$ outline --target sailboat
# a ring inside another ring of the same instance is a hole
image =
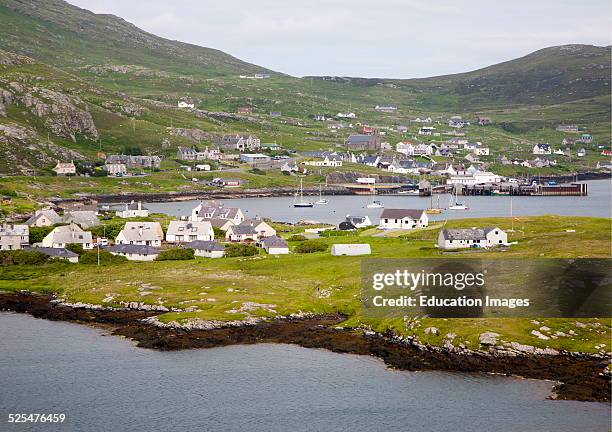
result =
[[[374,195],[376,194],[375,181],[374,182],[372,185],[372,192],[371,196],[372,198],[370,202],[368,203],[366,207],[369,208],[384,208],[384,205],[379,201],[373,199]]]
[[[328,204],[328,200],[322,197],[322,188],[320,184],[319,191],[319,200],[315,202],[315,204],[320,205],[326,205]]]
[[[455,189],[453,187],[453,191],[450,199],[455,201],[449,205],[448,210],[468,210],[469,208],[464,204],[457,201],[457,193]]]
[[[296,200],[299,192],[300,201],[294,200],[293,206],[298,208],[302,208],[313,207],[313,203],[309,201],[304,201],[303,196],[303,179],[300,178],[300,186],[299,191],[295,196]]]
[[[427,214],[438,214],[442,213],[443,209],[441,207],[440,209],[439,200],[439,194],[437,197],[437,207],[433,207],[433,195],[434,194],[430,195],[430,206],[426,211]]]

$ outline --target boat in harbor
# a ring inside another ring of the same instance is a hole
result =
[[[300,184],[299,191],[296,193],[295,198],[293,205],[293,207],[298,208],[307,208],[315,206],[312,202],[308,201],[304,201],[303,196],[303,179],[300,178]],[[297,199],[299,195],[299,202]]]
[[[368,208],[384,208],[384,206],[381,201],[375,200],[374,201],[374,197],[376,194],[375,181],[372,185],[371,197],[371,201],[365,206]]]
[[[437,207],[433,207],[433,195],[431,195],[430,198],[430,206],[424,211],[428,214],[439,214],[443,212],[443,208],[440,207],[439,202],[439,196],[438,194],[437,201]]]
[[[328,204],[328,200],[322,197],[322,188],[320,184],[319,191],[319,200],[318,200],[314,203],[317,205],[326,205]]]
[[[457,193],[455,189],[451,195],[451,202],[448,207],[448,210],[468,210],[469,208],[468,206],[458,201],[457,197]]]
[[[509,196],[510,194],[510,192],[508,191],[502,191],[498,189],[494,189],[496,190],[492,190],[491,193],[492,196]]]

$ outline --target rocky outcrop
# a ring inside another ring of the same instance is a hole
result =
[[[0,172],[12,174],[21,174],[28,175],[35,174],[40,168],[49,167],[59,160],[64,161],[77,160],[84,159],[84,156],[73,150],[40,140],[36,132],[33,128],[27,127],[14,123],[5,123],[0,125]]]
[[[14,66],[26,64],[30,64],[34,63],[34,60],[28,57],[9,52],[0,49],[0,65],[9,66]]]
[[[175,128],[166,128],[167,132],[171,135],[176,136],[187,138],[191,140],[199,142],[200,141],[207,141],[211,139],[212,135],[200,129]]]

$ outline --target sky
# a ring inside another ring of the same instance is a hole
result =
[[[519,57],[548,46],[577,43],[605,46],[612,44],[612,8],[610,0],[514,0],[510,1],[472,0],[269,0],[67,0],[72,4],[95,12],[117,15],[147,31],[163,37],[221,50],[245,61],[295,76],[327,75],[389,78],[413,78],[464,72]]]

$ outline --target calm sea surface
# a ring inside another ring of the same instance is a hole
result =
[[[401,431],[608,431],[610,424],[610,406],[606,404],[546,400],[552,386],[549,382],[492,376],[434,372],[420,373],[387,370],[382,362],[371,357],[346,355],[286,345],[267,344],[174,352],[159,352],[137,348],[129,341],[105,334],[100,330],[74,324],[41,320],[25,315],[0,313],[0,430],[5,431]],[[67,419],[63,425],[7,424],[7,413],[32,413],[66,413]]]
[[[510,216],[512,203],[512,215],[519,216],[555,214],[557,215],[611,217],[611,180],[588,181],[589,195],[585,197],[561,196],[539,197],[517,197],[491,196],[459,197],[470,209],[466,211],[446,211],[439,215],[431,215],[430,219],[436,220],[487,217],[501,217]],[[247,217],[265,217],[278,221],[295,223],[301,220],[309,220],[337,224],[343,220],[347,214],[369,216],[373,223],[378,223],[382,209],[369,209],[365,206],[370,202],[368,196],[328,196],[329,204],[310,208],[293,208],[293,197],[254,198],[222,200],[226,206],[239,207],[244,211]],[[388,208],[407,208],[424,209],[430,206],[430,198],[410,196],[380,196],[376,198]],[[154,212],[164,213],[175,216],[187,216],[199,201],[195,201],[147,203],[147,207]],[[440,207],[447,207],[449,203],[449,195],[440,195]],[[437,204],[437,196],[433,197],[435,207]],[[316,201],[319,197],[308,197]]]

